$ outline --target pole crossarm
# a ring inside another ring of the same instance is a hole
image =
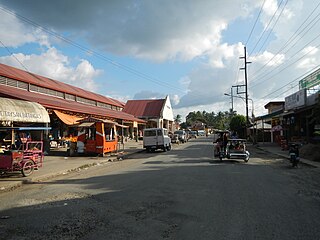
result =
[[[243,84],[241,85],[233,85],[232,88],[236,88],[237,90],[237,94],[244,94],[247,92],[238,90],[246,86],[247,85]]]

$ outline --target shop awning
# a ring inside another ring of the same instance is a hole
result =
[[[259,122],[260,123],[255,123],[254,125],[249,128],[251,129],[261,129],[270,130],[271,128],[271,124]]]
[[[68,114],[63,113],[57,110],[54,110],[54,111],[58,118],[62,121],[67,125],[73,125],[78,123],[78,121],[82,119],[82,118]]]
[[[94,122],[84,122],[82,123],[78,124],[80,125],[74,125],[77,127],[90,127],[94,125],[96,123]]]
[[[129,128],[129,126],[121,124],[116,123],[116,126],[123,128]]]
[[[0,98],[0,121],[20,122],[33,123],[49,123],[50,119],[48,113],[45,108],[41,105],[35,102],[31,102],[27,101],[13,99],[7,98]]]

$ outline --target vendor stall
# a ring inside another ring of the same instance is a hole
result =
[[[80,123],[73,126],[78,129],[77,143],[71,143],[70,148],[70,154],[71,156],[77,153],[82,154],[96,154],[104,156],[107,153],[116,152],[118,148],[118,137],[116,129],[118,125],[119,126],[126,127],[115,122],[110,120],[105,119],[101,119],[89,117],[78,121]]]
[[[50,119],[48,114],[44,107],[37,103],[5,98],[0,98],[0,173],[12,172],[17,171],[21,171],[24,177],[30,175],[34,169],[37,169],[42,166],[44,155],[44,135],[47,134],[50,129],[48,126]]]

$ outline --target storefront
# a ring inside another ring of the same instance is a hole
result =
[[[145,125],[145,121],[123,111],[124,103],[114,99],[88,91],[84,89],[28,72],[2,64],[0,64],[0,97],[23,100],[28,102],[37,103],[46,114],[47,120],[43,120],[43,114],[32,114],[27,113],[23,114],[19,113],[11,113],[12,108],[3,110],[1,114],[5,117],[9,116],[13,117],[23,116],[30,119],[33,118],[43,122],[50,123],[51,131],[47,133],[46,137],[56,143],[57,146],[62,144],[69,139],[78,136],[71,126],[77,124],[80,119],[91,117],[100,119],[104,121],[111,121],[115,123],[116,129],[118,136],[128,136],[129,132],[128,128],[133,129],[136,134],[138,133],[138,128]],[[11,125],[12,120],[8,119],[3,119],[2,123]],[[21,105],[21,109],[25,108]],[[6,106],[6,103],[1,104]]]
[[[5,98],[0,98],[0,141],[1,148],[16,148],[20,145],[19,141],[24,140],[39,140],[48,134],[49,129],[50,118],[45,108],[38,103],[20,100]],[[40,127],[43,131],[31,131]],[[15,132],[16,128],[20,130],[19,135]],[[20,131],[24,129],[26,131]]]

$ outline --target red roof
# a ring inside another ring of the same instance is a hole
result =
[[[118,111],[101,107],[94,106],[81,103],[74,101],[64,99],[42,94],[33,92],[29,92],[29,91],[9,86],[1,85],[0,92],[0,97],[6,97],[36,102],[47,108],[51,108],[57,110],[62,110],[76,112],[76,113],[91,114],[106,117],[125,120],[130,121],[144,122],[143,120],[136,118],[132,115],[129,114],[122,111]]]
[[[165,99],[159,99],[153,100],[155,99],[151,99],[149,100],[128,100],[123,110],[125,112],[134,115],[135,117],[144,118],[149,117],[147,118],[154,117],[159,118],[162,110],[165,103]]]
[[[122,107],[125,105],[123,103],[117,100],[103,96],[71,85],[58,81],[48,78],[19,69],[6,65],[0,63],[0,75],[6,77],[17,80],[36,85],[42,87],[74,95],[92,100],[120,107]]]

